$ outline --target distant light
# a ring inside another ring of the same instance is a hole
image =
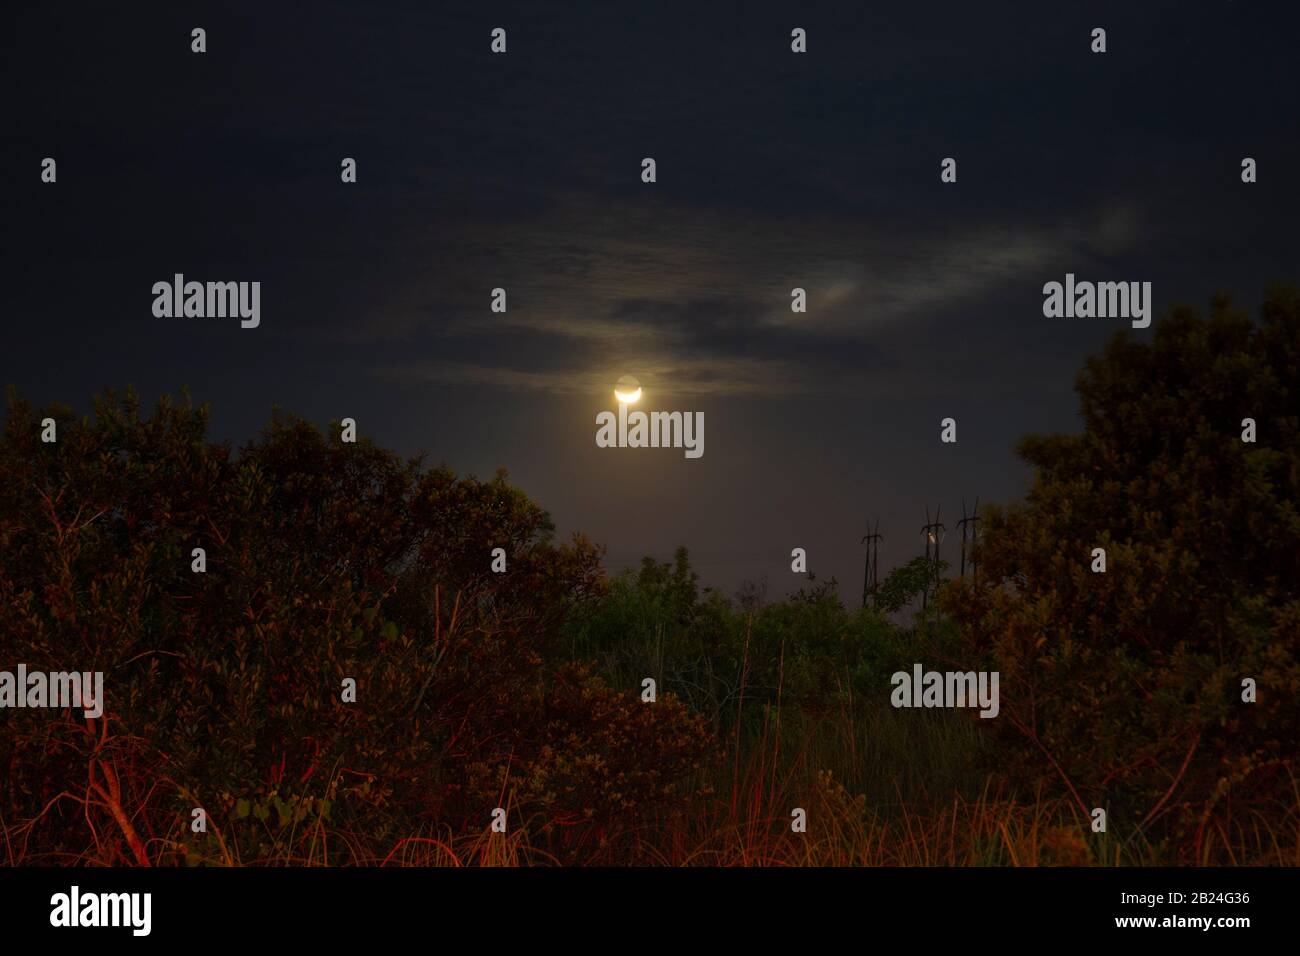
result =
[[[616,384],[614,393],[617,400],[623,404],[635,404],[642,396],[642,390],[638,379],[631,375],[623,375]]]

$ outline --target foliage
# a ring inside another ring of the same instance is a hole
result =
[[[941,576],[948,566],[948,562],[939,561],[937,570],[934,561],[924,556],[918,556],[892,570],[876,592],[876,602],[880,609],[888,613],[895,613],[912,604],[919,598],[928,594],[933,586],[936,578]]]
[[[698,590],[686,548],[679,548],[671,565],[646,559],[637,573],[627,572],[613,579],[606,594],[573,616],[568,625],[569,653],[593,658],[620,684],[650,676],[678,695],[696,711],[709,717],[720,733],[730,728],[743,701],[774,704],[782,701],[811,713],[833,709],[839,697],[888,690],[889,665],[905,659],[904,635],[875,610],[847,610],[841,602],[834,579],[819,581],[777,603],[742,602],[739,608],[711,589]]]
[[[1174,845],[1186,858],[1198,855],[1219,811],[1257,814],[1266,823],[1293,804],[1296,742],[1300,735],[1300,514],[1300,300],[1294,291],[1270,294],[1258,325],[1219,298],[1205,320],[1182,307],[1156,326],[1150,345],[1121,334],[1078,377],[1083,433],[1024,438],[1018,450],[1038,471],[1026,503],[989,511],[977,553],[981,580],[949,586],[943,600],[971,640],[970,661],[1001,672],[1002,716],[997,722],[1008,734],[1007,769],[1052,785],[1085,812],[1095,806]],[[1258,443],[1242,442],[1243,418],[1258,422]],[[1258,682],[1258,703],[1242,702],[1243,678]],[[1091,571],[1093,548],[1106,549],[1106,573]]]
[[[105,671],[107,711],[101,720],[43,710],[6,710],[0,744],[0,792],[5,820],[17,820],[24,857],[146,862],[183,854],[254,859],[279,847],[283,829],[305,825],[305,807],[382,845],[435,820],[460,832],[486,829],[496,805],[542,823],[580,811],[606,831],[617,827],[627,804],[672,788],[706,749],[697,721],[666,700],[654,713],[656,733],[646,733],[647,713],[634,695],[604,691],[572,675],[546,677],[564,617],[604,588],[598,551],[582,537],[557,545],[547,515],[499,474],[486,482],[404,460],[365,441],[345,444],[303,422],[277,415],[261,436],[239,452],[206,440],[207,410],[164,400],[145,418],[131,392],[96,399],[93,417],[79,420],[64,408],[38,413],[14,397],[0,449],[0,658],[9,669]],[[648,776],[615,795],[607,773],[627,756],[599,750],[632,742]],[[172,824],[205,807],[215,831],[202,838]],[[535,785],[539,773],[564,765],[569,797]],[[59,423],[56,444],[39,440],[45,414]],[[489,571],[494,546],[507,551],[508,573]],[[585,737],[574,729],[586,718],[600,720],[600,736]],[[357,703],[340,699],[344,678],[357,681]],[[192,550],[206,549],[206,572],[192,571]],[[596,794],[586,806],[573,793]]]

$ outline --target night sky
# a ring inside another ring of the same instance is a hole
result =
[[[860,594],[865,522],[880,515],[884,566],[921,554],[924,509],[941,504],[951,530],[962,501],[1018,498],[1030,474],[1011,449],[1025,432],[1077,430],[1074,375],[1126,320],[1044,318],[1042,284],[1065,278],[1153,282],[1156,313],[1224,291],[1253,312],[1269,283],[1300,280],[1300,61],[1285,4],[1219,3],[459,3],[309,4],[56,5],[5,14],[1,379],[38,404],[61,401],[85,412],[93,392],[134,383],[148,404],[184,385],[213,406],[213,437],[246,442],[280,405],[321,425],[350,415],[379,444],[485,477],[499,467],[553,515],[561,534],[580,529],[607,547],[611,571],[687,544],[705,582],[731,594],[743,579],[766,575],[774,597],[804,583],[789,571],[791,547],[805,547],[818,578],[837,576],[847,598]],[[595,447],[595,413],[615,407],[612,385],[625,372],[639,376],[647,409],[703,411],[706,454]],[[244,331],[236,319],[154,318],[151,286],[180,272],[194,280],[262,282],[262,326]],[[958,444],[939,443],[939,420],[957,418]],[[808,314],[790,312],[792,287],[808,289]],[[940,160],[958,159],[958,183],[940,183]],[[357,159],[358,183],[340,183],[341,158]],[[808,30],[808,54],[789,51],[794,26]],[[490,30],[507,29],[508,53],[490,53]],[[510,311],[492,314],[490,291],[506,287]],[[39,181],[44,156],[58,160],[57,184]],[[190,53],[192,27],[207,29],[207,53]],[[1108,53],[1090,53],[1092,28],[1106,28]],[[1259,182],[1240,182],[1244,156],[1258,160]],[[656,158],[658,182],[640,182],[645,156]]]

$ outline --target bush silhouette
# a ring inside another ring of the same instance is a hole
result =
[[[557,545],[548,516],[499,474],[486,482],[399,458],[365,440],[345,444],[301,421],[277,415],[259,438],[237,452],[206,439],[207,409],[164,401],[146,418],[129,392],[96,399],[93,417],[78,420],[65,408],[38,413],[13,396],[0,455],[0,661],[34,670],[104,670],[107,705],[102,720],[85,721],[79,711],[7,710],[0,748],[5,821],[20,821],[21,858],[46,861],[146,862],[267,857],[323,819],[351,834],[355,859],[381,854],[398,839],[434,826],[455,834],[486,831],[493,807],[554,837],[555,855],[590,842],[552,824],[579,822],[603,838],[636,821],[641,803],[670,794],[707,748],[701,723],[667,698],[648,710],[631,687],[618,693],[584,674],[550,667],[564,616],[605,588],[597,549],[582,537]],[[207,835],[190,832],[190,808],[202,806],[213,823]],[[507,573],[492,573],[489,559],[495,546],[507,551]],[[42,444],[40,419],[55,417],[59,440]],[[356,681],[357,703],[341,700],[345,678]],[[191,570],[195,547],[206,550],[206,572]]]
[[[1009,736],[1005,766],[1028,779],[1041,778],[1072,799],[1082,813],[1105,806],[1112,824],[1168,841],[1187,859],[1202,858],[1218,812],[1270,820],[1294,803],[1295,740],[1300,739],[1300,511],[1300,298],[1285,289],[1269,294],[1258,325],[1218,298],[1204,320],[1182,307],[1157,325],[1150,345],[1121,334],[1078,377],[1083,433],[1023,439],[1018,450],[1038,471],[1026,503],[990,511],[976,555],[981,577],[945,588],[944,606],[962,623],[976,654],[967,661],[1001,671],[1002,717],[994,723]],[[1244,678],[1258,682],[1258,702],[1242,702]],[[1091,571],[1093,548],[1106,549],[1106,573]],[[1244,418],[1257,422],[1257,443],[1242,441]]]

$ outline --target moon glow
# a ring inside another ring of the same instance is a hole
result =
[[[616,384],[614,393],[617,400],[623,404],[635,404],[642,396],[642,390],[638,380],[633,375],[623,375]]]

